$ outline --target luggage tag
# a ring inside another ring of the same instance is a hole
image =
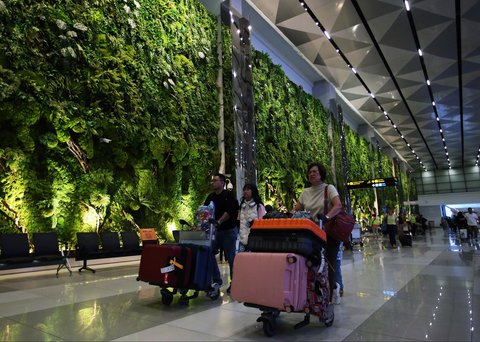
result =
[[[183,270],[183,265],[182,265],[177,262],[176,263],[176,258],[174,258],[169,261],[170,265],[165,267],[162,267],[161,269],[161,273],[167,273],[171,272],[175,270],[175,266],[176,267],[182,270]]]

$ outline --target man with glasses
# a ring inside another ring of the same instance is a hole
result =
[[[233,263],[235,255],[237,235],[238,235],[237,222],[237,218],[239,206],[238,202],[233,193],[225,189],[226,177],[222,174],[218,173],[213,176],[211,181],[213,192],[208,195],[203,205],[209,205],[210,201],[214,203],[215,210],[216,230],[217,228],[215,239],[213,243],[213,249],[216,253],[220,249],[224,250],[229,264],[230,272],[230,279],[232,279],[233,273]],[[213,273],[213,290],[210,294],[211,298],[219,294],[219,289],[223,282],[221,276],[217,263],[215,261]],[[226,292],[230,294],[230,285]]]

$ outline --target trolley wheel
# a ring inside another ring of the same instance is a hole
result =
[[[267,337],[271,337],[274,336],[276,328],[276,320],[274,316],[270,316],[272,317],[266,318],[263,321],[263,327],[264,333]]]

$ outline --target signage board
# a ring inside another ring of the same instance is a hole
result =
[[[390,178],[381,178],[365,180],[360,180],[348,181],[347,184],[347,188],[350,189],[377,188],[380,187],[394,186],[398,186],[398,182],[397,178],[393,177],[388,177]]]

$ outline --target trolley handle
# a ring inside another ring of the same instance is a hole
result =
[[[193,226],[186,221],[182,219],[180,219],[179,222],[181,225],[181,230],[186,230],[184,229],[185,227],[185,226],[189,228],[193,228],[191,227]]]

